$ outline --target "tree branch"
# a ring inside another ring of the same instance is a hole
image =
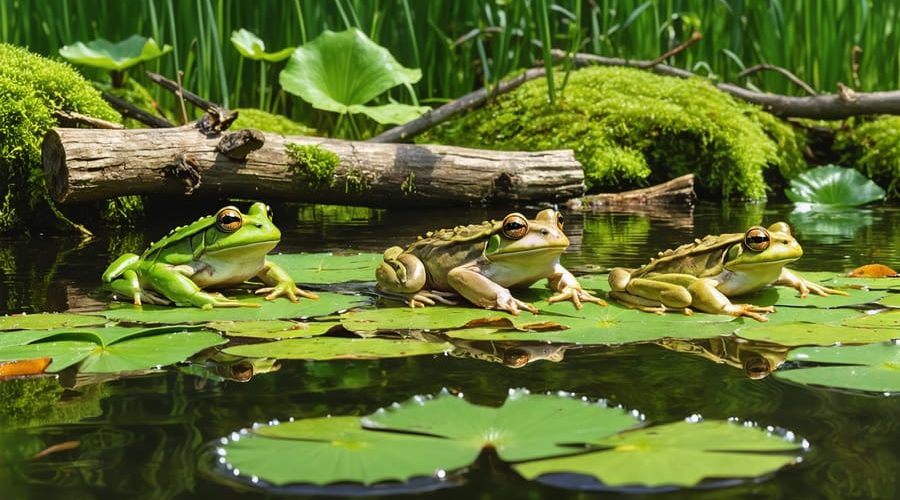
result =
[[[812,87],[788,70],[781,67],[766,63],[762,63],[750,67],[740,72],[737,76],[739,78],[745,77],[757,72],[765,70],[776,71],[784,76],[793,83],[801,88],[809,95],[817,95],[817,93]]]

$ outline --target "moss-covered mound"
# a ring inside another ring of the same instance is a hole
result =
[[[886,190],[889,198],[900,198],[900,116],[887,116],[872,120],[852,122],[852,127],[838,131],[835,140],[835,150],[840,153],[842,164],[857,168]]]
[[[805,140],[790,126],[756,107],[736,100],[699,78],[687,80],[656,75],[646,71],[624,68],[592,67],[573,72],[556,108],[548,104],[546,80],[532,80],[511,93],[500,96],[488,105],[437,129],[422,138],[422,142],[435,142],[485,148],[533,150],[571,148],[584,167],[588,189],[614,190],[663,181],[690,172],[696,173],[699,190],[729,198],[765,199],[767,189],[764,174],[768,168],[777,167],[775,178],[788,178],[805,168],[801,153]]]
[[[242,108],[235,110],[239,112],[238,119],[230,126],[231,130],[238,130],[246,128],[253,128],[265,132],[275,133],[283,135],[318,135],[315,129],[306,126],[300,123],[295,122],[286,117],[266,112],[258,109],[250,108]]]
[[[0,234],[22,225],[23,219],[30,217],[46,197],[42,174],[40,145],[46,131],[57,124],[52,112],[59,110],[71,111],[108,120],[118,120],[118,114],[104,102],[96,90],[68,64],[53,61],[31,53],[25,49],[0,43]]]

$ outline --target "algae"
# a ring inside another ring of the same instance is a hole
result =
[[[848,121],[848,126],[836,132],[834,148],[840,156],[842,164],[855,167],[886,190],[888,199],[897,199],[900,195],[900,116],[886,116],[873,119],[856,119]]]
[[[592,190],[617,190],[660,182],[688,173],[696,173],[698,190],[707,194],[715,193],[724,198],[765,199],[767,191],[766,174],[773,170],[776,178],[789,178],[806,168],[802,155],[806,137],[790,125],[752,105],[738,101],[703,79],[678,79],[631,68],[591,67],[571,73],[565,95],[559,95],[557,106],[550,105],[547,98],[547,85],[544,79],[531,80],[514,91],[497,97],[485,106],[432,131],[422,137],[421,141],[483,148],[533,150],[571,148],[584,167],[587,187]]]

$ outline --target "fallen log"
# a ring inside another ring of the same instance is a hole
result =
[[[693,189],[694,179],[694,174],[687,174],[663,183],[645,188],[617,193],[599,193],[569,200],[566,205],[571,209],[578,210],[602,209],[608,207],[619,209],[640,206],[682,205],[688,207],[692,207],[697,199]]]
[[[222,154],[222,135],[207,136],[194,127],[106,130],[57,128],[49,131],[42,144],[43,164],[52,198],[59,203],[80,202],[135,194],[178,195],[187,191],[197,195],[276,199],[290,201],[372,206],[428,206],[509,203],[560,202],[583,194],[583,169],[570,150],[531,152],[490,151],[437,145],[386,144],[261,133],[252,135],[264,143],[241,159]],[[288,156],[287,144],[302,146],[311,160]]]

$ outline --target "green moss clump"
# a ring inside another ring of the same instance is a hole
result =
[[[764,199],[768,190],[763,173],[775,166],[782,177],[789,177],[806,168],[801,154],[806,140],[790,126],[756,107],[736,100],[701,79],[682,79],[659,76],[647,71],[626,68],[592,67],[570,73],[568,85],[555,108],[548,103],[546,80],[539,79],[528,82],[512,92],[499,96],[487,105],[447,124],[422,137],[422,142],[437,142],[483,148],[530,150],[571,148],[584,167],[587,186],[591,189],[620,189],[660,182],[691,172],[697,174],[697,184],[700,191],[719,194],[725,198]]]
[[[840,130],[836,133],[834,149],[840,154],[842,164],[857,168],[886,190],[888,198],[897,199],[900,195],[900,116],[885,116],[874,120],[849,122],[854,126]]]
[[[25,49],[6,44],[0,44],[0,180],[0,233],[21,228],[25,219],[32,219],[36,212],[47,213],[48,208],[59,217],[48,197],[43,179],[40,145],[47,130],[57,124],[52,112],[60,110],[75,112],[111,121],[119,119],[119,115],[103,101],[98,92],[68,64],[53,61],[31,53]]]
[[[335,178],[335,172],[340,163],[340,159],[335,153],[314,145],[301,145],[288,142],[285,146],[288,155],[293,161],[294,171],[304,176],[308,179],[311,186],[330,186],[334,184]]]
[[[300,135],[313,136],[318,135],[316,130],[299,123],[293,121],[286,117],[251,108],[242,108],[235,110],[239,112],[237,120],[231,126],[232,131],[247,128],[257,129],[264,132],[276,133],[283,135]]]

